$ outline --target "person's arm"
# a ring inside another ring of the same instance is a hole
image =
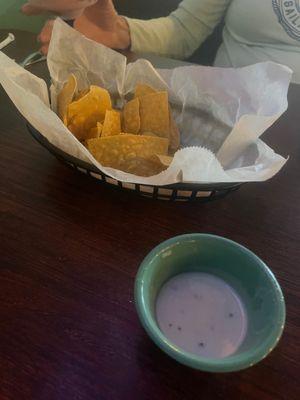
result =
[[[222,19],[231,0],[183,0],[177,9],[167,17],[157,18],[149,20],[142,20],[126,18],[130,30],[131,46],[131,50],[134,52],[153,53],[164,56],[182,59],[189,57],[212,32],[215,27]]]
[[[149,20],[141,20],[128,18],[118,15],[114,7],[112,0],[98,0],[93,6],[87,7],[82,15],[76,19],[74,27],[88,38],[118,50],[129,50],[136,52],[152,53],[177,58],[186,58],[194,52],[212,31],[224,15],[227,7],[232,0],[183,0],[180,4],[177,10],[166,17]],[[43,53],[47,53],[53,25],[53,21],[49,21],[44,27],[39,37],[42,46],[41,49]],[[74,0],[64,0],[67,1],[76,1]],[[63,0],[54,0],[63,2]]]
[[[118,15],[114,7],[112,0],[96,0],[95,4],[86,8],[81,16],[75,20],[74,28],[90,39],[117,50],[128,51],[130,47],[130,38],[128,25],[124,17]],[[54,20],[47,21],[38,37],[38,40],[41,44],[40,52],[47,54],[54,24]]]

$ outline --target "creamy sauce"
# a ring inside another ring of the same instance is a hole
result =
[[[156,314],[158,325],[166,337],[177,346],[188,352],[212,359],[223,358],[234,353],[241,344],[245,336],[247,328],[247,315],[243,304],[237,293],[223,280],[211,274],[194,272],[180,274],[167,281],[160,291],[156,302]]]

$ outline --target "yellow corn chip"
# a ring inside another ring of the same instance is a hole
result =
[[[151,94],[139,98],[140,104],[140,115],[141,123],[140,132],[151,132],[157,134],[157,136],[162,137],[169,138],[170,122],[168,96],[167,92],[159,92]]]
[[[78,92],[78,93],[75,97],[75,99],[76,101],[81,99],[83,97],[88,93],[90,89],[88,88],[86,89],[84,89]]]
[[[150,86],[146,84],[137,84],[135,90],[134,98],[139,98],[146,95],[156,93],[157,91]]]
[[[170,134],[169,141],[170,139],[169,149],[169,153],[170,155],[174,155],[177,150],[179,149],[180,145],[180,133],[171,113],[171,111],[169,108],[170,116]],[[157,137],[158,135],[152,132],[143,132],[140,134],[147,136],[155,136]]]
[[[96,137],[100,137],[102,133],[103,125],[104,124],[102,124],[99,122],[98,121],[97,126],[98,136]]]
[[[150,162],[145,164],[149,165],[154,156],[158,154],[167,155],[169,142],[167,139],[155,137],[127,134],[126,134],[103,137],[96,139],[91,139],[87,141],[87,148],[95,158],[98,161],[104,166],[113,168],[141,175],[139,169],[142,161],[140,159],[148,160]],[[149,174],[155,174],[156,170],[149,168]],[[160,168],[165,168],[165,165]],[[142,172],[146,173],[144,169]]]
[[[63,122],[66,127],[68,127],[68,123],[67,116],[66,113],[63,117]]]
[[[173,159],[173,157],[166,155],[154,155],[156,156],[152,158],[156,160],[157,161],[158,159],[160,163],[167,168],[171,163]]]
[[[89,133],[90,129],[96,126],[98,122],[103,122],[105,116],[106,110],[111,110],[112,106],[110,96],[107,90],[96,86],[91,86],[89,92],[80,99],[72,103],[68,106],[67,117],[68,122],[68,126],[72,133],[80,140],[85,140]]]
[[[106,136],[117,135],[121,133],[121,119],[120,114],[118,111],[112,110],[107,110],[106,112],[102,130],[101,136]]]
[[[129,132],[135,134],[139,133],[140,127],[139,100],[140,99],[136,98],[126,103],[123,110],[123,122],[124,130],[125,132]]]
[[[147,159],[138,157],[134,158],[133,158],[126,160],[125,159],[123,163],[122,161],[122,171],[140,176],[148,177],[151,176],[156,175],[169,167],[160,162],[159,158]]]
[[[91,128],[87,136],[86,135],[86,140],[89,139],[95,138],[99,138],[101,135],[103,126],[102,124],[98,122],[96,127]]]
[[[146,136],[158,137],[157,134],[156,134],[152,132],[142,132],[141,135]]]
[[[68,77],[68,81],[64,84],[63,88],[59,94],[58,93],[57,102],[57,108],[59,117],[64,121],[69,104],[73,101],[75,94],[77,90],[77,82],[76,77],[72,74]]]

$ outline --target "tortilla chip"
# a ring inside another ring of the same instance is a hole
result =
[[[101,136],[106,136],[117,135],[121,133],[121,119],[120,114],[118,111],[112,110],[107,110],[106,112],[102,130]]]
[[[103,122],[105,116],[106,110],[111,110],[112,106],[110,96],[107,90],[96,86],[91,86],[89,92],[80,99],[71,103],[68,107],[67,116],[68,126],[72,133],[80,140],[85,140],[89,134],[91,128],[95,127],[98,122]]]
[[[151,132],[156,134],[160,137],[169,138],[170,122],[168,96],[168,92],[158,92],[156,93],[150,94],[139,98],[140,104],[140,112],[141,126],[140,128],[141,132]]]
[[[104,166],[113,168],[139,175],[148,171],[149,174],[155,174],[157,169],[152,169],[149,167],[141,168],[142,159],[150,162],[149,163],[145,162],[143,165],[153,165],[151,161],[156,154],[167,155],[169,143],[167,139],[162,138],[129,134],[113,135],[96,139],[91,139],[87,141],[87,148],[95,158],[99,162]],[[165,166],[160,167],[165,169]]]
[[[124,130],[125,132],[129,132],[135,134],[139,133],[140,127],[140,112],[139,114],[140,105],[139,100],[140,99],[136,98],[126,103],[123,110],[123,122]]]
[[[157,159],[146,159],[139,157],[135,157],[137,158],[132,158],[124,161],[122,164],[122,171],[136,175],[146,177],[156,175],[168,168],[164,164],[160,162],[160,160],[156,158]]]
[[[67,111],[69,105],[73,100],[77,90],[77,81],[75,75],[71,74],[68,79],[68,81],[64,84],[63,88],[59,94],[58,93],[57,102],[57,109],[59,117],[64,121]]]
[[[168,167],[169,167],[173,159],[173,157],[166,155],[155,155],[154,159],[155,158],[157,161],[158,159],[160,163],[167,168]]]
[[[180,146],[180,133],[171,113],[171,110],[169,110],[170,114],[170,130],[169,135],[170,133],[169,142],[170,140],[169,149],[169,154],[173,156]],[[144,136],[155,136],[157,137],[158,135],[152,132],[142,132],[141,134]]]
[[[75,101],[79,100],[87,94],[90,90],[89,88],[85,89],[84,89],[78,92],[78,94],[76,95],[74,100],[77,100]]]
[[[178,128],[173,117],[171,110],[169,106],[169,111],[170,119],[169,124],[170,122],[170,136],[169,138],[170,142],[169,149],[169,153],[173,155],[179,148],[180,146],[180,133]]]
[[[68,123],[67,116],[66,113],[63,118],[63,122],[66,127],[68,127]]]
[[[139,98],[146,95],[156,93],[157,91],[150,86],[146,84],[140,84],[140,83],[136,85],[135,91],[134,98]]]
[[[89,139],[95,138],[99,138],[101,135],[103,126],[102,124],[98,122],[96,127],[91,128],[87,136],[86,135],[86,140]]]
[[[141,135],[146,136],[158,137],[157,134],[156,134],[152,132],[142,132]]]

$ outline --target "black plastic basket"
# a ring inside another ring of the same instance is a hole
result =
[[[87,163],[68,154],[53,145],[32,126],[27,122],[27,127],[30,133],[36,140],[59,160],[68,166],[75,169],[80,172],[88,175],[103,183],[119,188],[121,190],[130,190],[140,195],[155,199],[171,201],[196,201],[205,202],[221,198],[238,189],[241,185],[240,183],[200,184],[191,184],[179,183],[170,185],[160,186],[143,185],[118,181],[106,175],[97,169],[94,165]]]

